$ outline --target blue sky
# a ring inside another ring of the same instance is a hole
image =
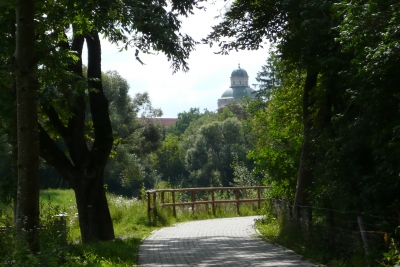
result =
[[[190,71],[185,73],[181,72],[173,74],[169,63],[163,54],[153,55],[142,55],[141,59],[146,65],[142,65],[134,59],[134,50],[118,52],[118,48],[104,41],[102,45],[102,71],[115,70],[128,81],[130,88],[130,93],[133,97],[137,93],[148,92],[154,107],[162,109],[165,118],[175,118],[179,112],[187,111],[192,107],[198,107],[202,110],[207,109],[214,112],[217,108],[217,100],[229,86],[231,72],[238,67],[238,63],[245,69],[250,77],[249,85],[256,83],[255,76],[265,62],[268,56],[268,48],[266,44],[263,49],[256,51],[246,51],[232,52],[228,55],[220,55],[213,53],[219,51],[215,45],[212,49],[207,45],[198,45],[188,60]],[[219,22],[214,18],[223,12],[224,0],[214,4],[207,4],[207,10],[196,10],[195,14],[187,18],[182,18],[182,32],[188,34],[198,41],[203,38],[211,31],[211,27]]]

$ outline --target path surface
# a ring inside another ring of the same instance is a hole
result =
[[[266,266],[270,267],[281,266],[299,267],[302,266],[318,266],[307,261],[301,260],[299,256],[288,250],[282,247],[264,242],[257,236],[254,226],[254,220],[260,217],[254,216],[248,217],[229,218],[197,221],[178,224],[172,227],[167,227],[156,231],[142,243],[139,249],[139,266],[145,267],[174,266],[224,266],[228,267]]]

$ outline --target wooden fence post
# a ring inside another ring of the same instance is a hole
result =
[[[154,218],[153,217],[154,222],[155,222],[157,214],[156,201],[156,197],[157,191],[154,191],[153,198],[153,206],[154,204],[153,208]]]
[[[175,198],[175,191],[170,192],[172,193],[172,201],[174,205],[173,206],[173,215],[176,219],[177,216],[176,213]]]
[[[214,217],[216,215],[215,204],[214,200],[215,202],[215,193],[213,192],[216,192],[212,189],[211,191],[212,195],[212,203],[213,201],[212,206],[212,210]]]
[[[362,239],[364,247],[365,253],[367,255],[369,255],[368,247],[368,243],[367,236],[365,230],[363,221],[361,212],[359,213],[357,217],[357,221],[359,226],[360,232]]]
[[[193,191],[195,190],[191,191],[192,201],[192,212],[194,213],[195,206],[194,202],[195,204],[195,191]]]
[[[239,194],[239,190],[237,189],[235,189],[237,204],[237,214],[240,215],[240,207]]]
[[[145,192],[147,193],[147,204],[148,216],[148,220],[150,224],[151,222],[151,202],[150,193],[149,191]]]
[[[260,187],[257,188],[258,200],[258,210],[260,210],[261,206],[261,191],[260,193],[261,189]]]
[[[336,239],[335,234],[335,218],[334,213],[332,208],[330,207],[328,211],[328,218],[329,230],[328,235],[329,245],[332,250],[335,246],[336,241],[334,240]]]

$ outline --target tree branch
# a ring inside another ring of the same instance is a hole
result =
[[[50,107],[45,106],[41,106],[48,117],[50,122],[55,129],[62,137],[65,140],[69,139],[69,136],[67,128],[64,126],[57,113],[53,106],[48,106]]]
[[[88,49],[88,75],[89,93],[90,107],[94,129],[95,139],[92,150],[94,159],[101,164],[105,164],[111,151],[113,142],[113,138],[111,122],[109,116],[108,101],[104,94],[101,79],[101,51],[100,40],[97,32],[95,31],[85,37]]]
[[[75,178],[73,175],[73,171],[74,167],[71,162],[64,153],[54,141],[48,134],[44,128],[39,124],[38,126],[39,130],[40,152],[40,156],[48,163],[54,167],[68,182],[72,187],[75,182]]]

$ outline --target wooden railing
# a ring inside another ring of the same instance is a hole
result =
[[[192,213],[194,212],[196,204],[211,204],[213,214],[215,215],[216,211],[216,204],[223,203],[236,203],[237,213],[240,214],[240,203],[247,202],[258,202],[258,210],[261,206],[261,201],[266,200],[266,198],[261,198],[261,189],[266,189],[271,187],[269,186],[248,186],[246,187],[217,187],[195,188],[166,189],[152,190],[146,191],[147,195],[148,213],[148,218],[150,223],[151,219],[151,211],[153,211],[154,217],[157,215],[157,211],[156,207],[157,201],[157,193],[161,193],[161,201],[160,206],[163,207],[172,206],[173,212],[174,217],[176,217],[176,206],[183,206],[187,205],[191,206]],[[215,200],[215,191],[227,191],[231,190],[235,191],[235,199]],[[191,197],[191,201],[185,202],[176,202],[176,192],[190,192]],[[247,199],[240,198],[240,190],[257,190],[257,198],[253,198]],[[196,200],[196,191],[207,191],[211,192],[211,200]],[[166,191],[171,193],[172,202],[166,203],[165,200],[165,195]]]

